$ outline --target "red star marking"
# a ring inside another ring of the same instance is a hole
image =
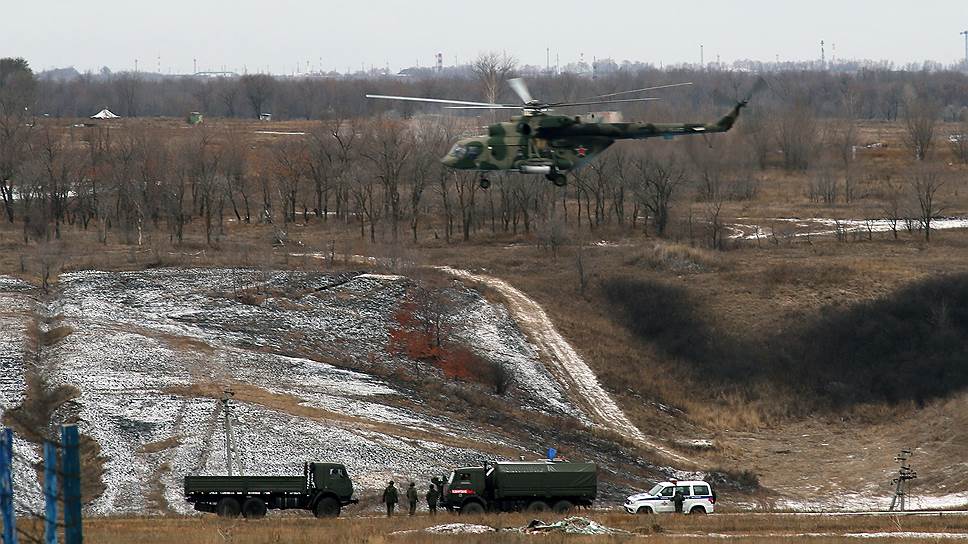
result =
[[[587,150],[584,146],[580,146],[574,151],[576,151],[579,157],[585,157],[586,155]]]

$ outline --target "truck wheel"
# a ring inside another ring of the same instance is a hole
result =
[[[644,506],[639,508],[636,512],[637,514],[642,515],[651,515],[654,513],[652,508],[649,506]]]
[[[571,512],[574,508],[574,504],[567,500],[560,500],[553,505],[553,511],[558,514],[565,514]]]
[[[219,517],[234,518],[240,514],[241,508],[238,500],[232,497],[227,497],[220,499],[216,505],[216,513]]]
[[[323,497],[316,505],[314,509],[314,513],[317,518],[325,518],[338,517],[341,511],[341,507],[338,501],[331,497]]]
[[[461,508],[460,513],[464,515],[481,515],[485,512],[483,507],[480,503],[472,502],[465,505]]]
[[[250,497],[242,504],[242,515],[247,519],[261,519],[265,517],[267,510],[265,503],[260,498]]]
[[[531,513],[540,513],[547,512],[549,509],[548,504],[541,500],[537,500],[530,503],[527,507],[527,511]]]
[[[692,515],[704,515],[706,514],[706,510],[701,506],[695,506],[688,512]]]

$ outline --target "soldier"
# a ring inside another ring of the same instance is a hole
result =
[[[418,495],[415,487],[415,483],[411,481],[406,493],[407,498],[409,503],[409,515],[411,516],[415,515],[418,498]]]
[[[389,481],[388,485],[383,492],[382,502],[386,504],[387,512],[387,517],[392,517],[395,506],[398,501],[398,493],[393,481]]]
[[[676,513],[683,513],[683,505],[685,500],[685,496],[678,486],[672,499],[674,504]]]
[[[435,485],[431,483],[425,497],[427,502],[430,515],[433,516],[436,514],[437,506],[437,502],[439,497],[439,493]]]

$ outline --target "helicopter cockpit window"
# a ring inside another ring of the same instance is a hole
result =
[[[475,145],[476,144],[470,144],[466,148],[465,156],[470,159],[475,159],[481,154],[482,148],[479,144]]]
[[[466,152],[466,148],[459,144],[455,144],[452,148],[449,154],[459,159],[464,157]]]

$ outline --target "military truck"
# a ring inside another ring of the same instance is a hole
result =
[[[590,507],[597,494],[597,466],[593,463],[570,462],[553,460],[531,461],[491,462],[479,467],[456,468],[442,484],[442,505],[449,510],[465,514],[479,514],[490,511],[509,512],[513,511],[544,512],[550,509],[558,513],[565,513],[577,507]]]
[[[258,519],[264,517],[268,509],[299,509],[311,511],[319,518],[339,516],[342,507],[359,501],[352,498],[353,492],[352,482],[343,465],[334,463],[304,463],[303,476],[188,476],[184,477],[185,498],[198,511],[215,513],[219,516],[233,518],[242,515],[248,519]]]

